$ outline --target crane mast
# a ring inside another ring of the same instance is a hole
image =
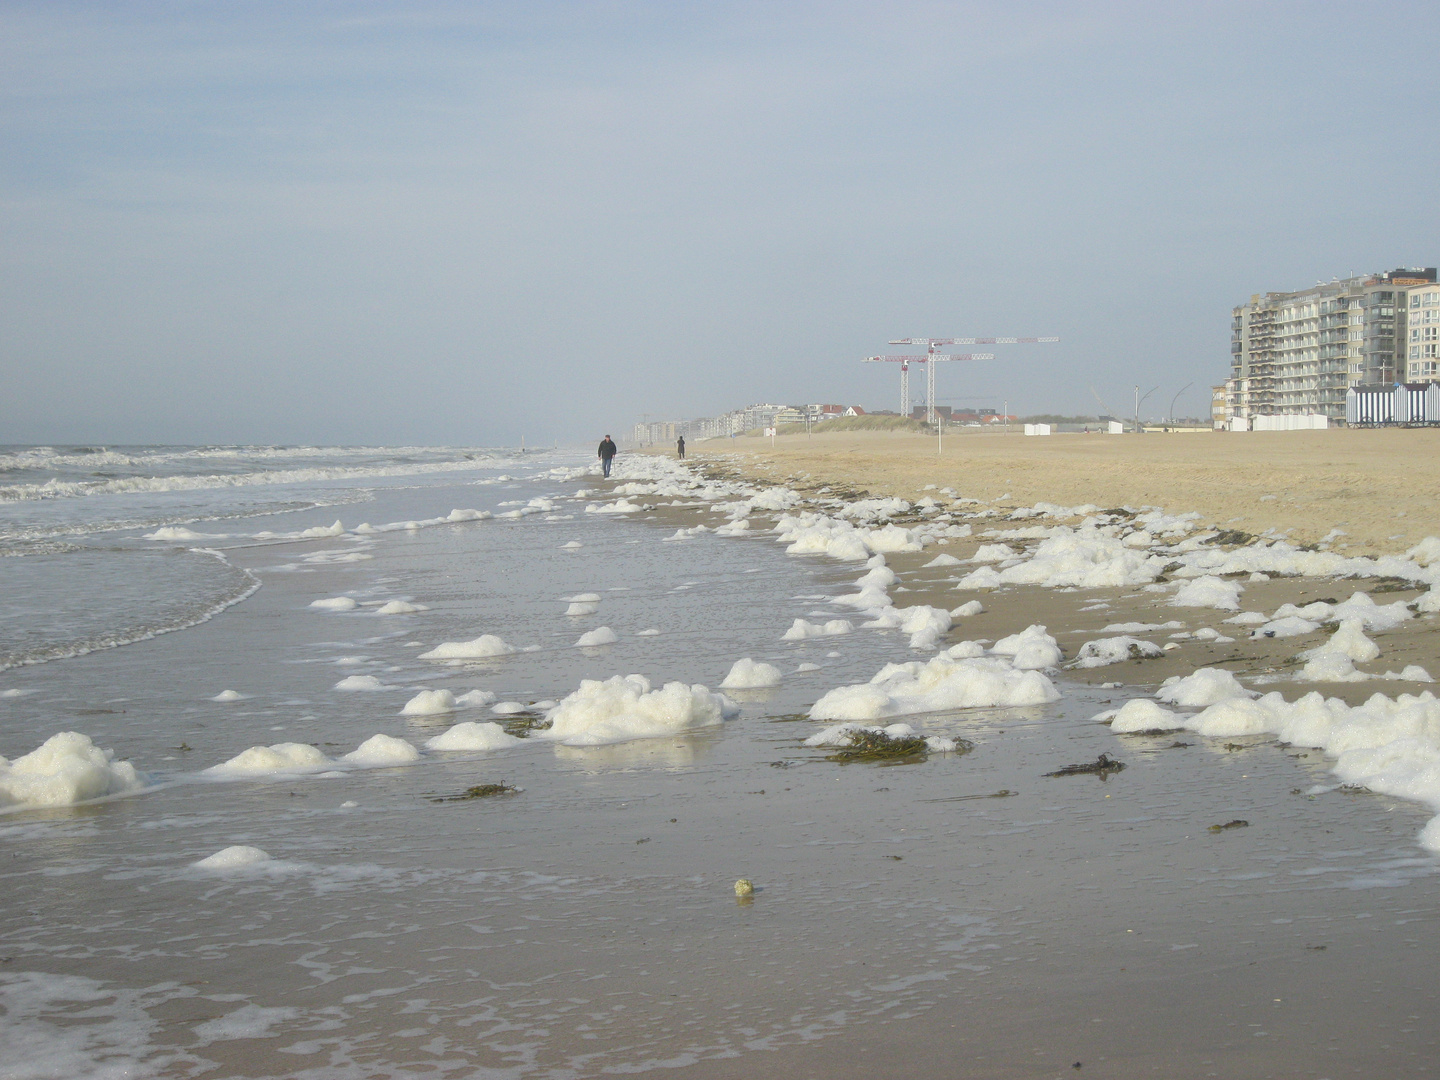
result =
[[[950,345],[1001,344],[1059,342],[1059,337],[976,337],[954,338],[914,338],[896,339],[888,342],[893,345],[921,345],[927,348],[926,354],[908,355],[879,355],[865,358],[867,362],[900,362],[901,380],[901,415],[909,416],[909,365],[913,363],[925,364],[927,391],[926,421],[932,425],[936,423],[936,397],[935,364],[942,362],[964,360],[994,360],[994,353],[945,354],[937,352],[937,347]]]

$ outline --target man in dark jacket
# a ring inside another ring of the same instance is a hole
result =
[[[610,435],[606,434],[598,449],[598,455],[602,463],[604,476],[608,478],[611,473],[612,462],[617,452],[617,448]]]
[[[685,440],[683,435],[678,437],[677,444],[677,452],[680,459],[685,459]]]

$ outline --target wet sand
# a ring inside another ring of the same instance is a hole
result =
[[[1346,530],[1335,550],[1354,555],[1397,554],[1440,528],[1440,429],[1396,429],[1242,433],[1206,432],[1112,436],[1075,434],[1038,437],[961,428],[946,431],[940,453],[935,438],[884,432],[844,432],[783,436],[774,441],[752,437],[694,443],[690,455],[701,462],[722,457],[756,479],[798,477],[798,484],[834,484],[915,500],[928,484],[953,487],[963,495],[1022,507],[1042,500],[1062,505],[1155,506],[1173,513],[1198,511],[1214,526],[1259,533],[1270,527],[1313,544],[1334,528]]]

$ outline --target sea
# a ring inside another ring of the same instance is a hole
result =
[[[1435,1063],[1436,859],[1414,844],[1427,813],[1394,798],[1299,795],[1326,779],[1325,763],[1257,739],[1235,748],[1133,742],[1125,777],[1042,778],[1047,769],[1116,752],[1116,738],[1091,719],[1114,695],[1072,684],[1054,704],[917,718],[922,733],[964,739],[972,751],[892,764],[846,764],[805,743],[816,698],[916,655],[895,628],[782,641],[794,619],[836,619],[856,566],[788,553],[761,530],[724,537],[685,529],[707,506],[616,504],[589,451],[478,448],[0,447],[0,754],[11,762],[49,746],[50,778],[0,809],[0,1077],[565,1078],[637,1074],[740,1078],[768,1068],[819,1077],[1155,1075],[1420,1075]],[[776,667],[779,685],[729,691],[726,718],[691,729],[565,746],[526,727],[587,683],[627,676],[710,695],[742,657]],[[500,724],[513,740],[484,749],[436,750],[426,744],[462,724]],[[113,782],[98,798],[59,799],[84,758]],[[1215,834],[1206,827],[1244,817],[1250,827]],[[490,640],[465,656],[437,647]]]

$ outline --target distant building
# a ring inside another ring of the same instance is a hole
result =
[[[1408,303],[1406,307],[1406,339],[1407,356],[1406,376],[1409,383],[1426,383],[1440,381],[1440,285],[1434,284],[1432,271],[1432,283],[1411,287],[1408,291]]]
[[[1225,386],[1228,419],[1265,415],[1320,414],[1335,420],[1344,420],[1346,392],[1352,385],[1393,383],[1405,375],[1407,291],[1436,283],[1436,268],[1394,270],[1389,273],[1338,279],[1299,291],[1258,294],[1232,310],[1231,376]]]

